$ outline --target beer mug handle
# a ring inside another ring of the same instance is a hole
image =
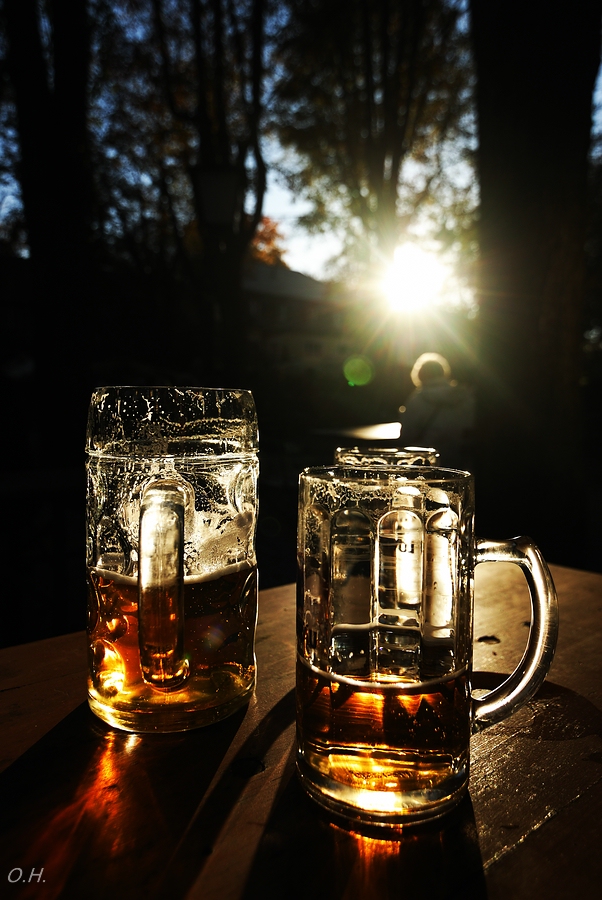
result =
[[[522,658],[515,670],[503,683],[482,698],[472,700],[472,731],[476,732],[507,717],[532,697],[542,684],[549,670],[555,651],[558,632],[558,608],[557,595],[550,571],[537,546],[527,537],[517,537],[506,541],[477,540],[475,565],[484,562],[511,562],[518,565],[524,573],[529,590],[531,603],[531,619],[528,643]]]
[[[142,493],[141,499],[139,525],[138,614],[138,636],[141,668],[144,680],[155,687],[163,689],[179,688],[188,675],[188,662],[184,656],[184,527],[187,497],[182,485],[176,480],[165,479],[150,483]]]

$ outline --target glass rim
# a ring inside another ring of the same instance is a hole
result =
[[[252,396],[252,390],[243,388],[217,387],[211,387],[196,385],[141,384],[143,385],[124,384],[122,385],[100,385],[95,387],[92,391],[91,397],[93,398],[98,394],[111,392],[128,391],[134,391],[138,393],[142,393],[148,391],[173,391],[185,393],[190,392],[199,394],[202,393],[220,393],[237,395],[244,394]]]
[[[469,471],[430,465],[423,466],[411,465],[395,465],[353,466],[341,464],[335,464],[327,466],[311,466],[303,469],[298,479],[322,481],[330,483],[390,482],[398,482],[409,485],[437,485],[453,481],[464,484],[474,481],[474,475]]]

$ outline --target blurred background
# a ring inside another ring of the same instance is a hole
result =
[[[436,432],[443,463],[466,466],[476,473],[478,533],[495,539],[530,533],[551,563],[602,571],[600,414],[602,403],[602,117],[598,83],[602,0],[317,0],[0,0],[0,296],[2,300],[2,420],[0,487],[3,515],[0,647],[84,628],[84,444],[87,404],[93,387],[112,384],[171,384],[244,387],[253,390],[259,414],[261,459],[258,553],[262,588],[294,581],[297,475],[304,466],[331,463],[335,446],[426,444]],[[452,452],[428,415],[418,427],[410,412],[429,387],[412,379],[413,365],[423,353],[438,354],[448,365],[441,387],[464,399],[463,436]]]

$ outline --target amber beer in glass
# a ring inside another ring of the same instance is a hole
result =
[[[527,537],[500,542],[476,540],[473,531],[474,507],[473,477],[468,473],[432,467],[336,467],[305,470],[300,476],[297,621],[297,769],[305,789],[319,804],[348,821],[388,826],[440,815],[460,801],[469,781],[470,733],[507,716],[533,695],[544,679],[553,656],[557,632],[557,599],[549,570],[538,550]],[[494,560],[512,561],[524,570],[531,595],[532,619],[528,645],[521,663],[505,683],[482,699],[471,697],[473,575],[475,563]]]
[[[87,440],[87,565],[89,665],[88,690],[90,708],[107,723],[131,731],[177,731],[205,725],[230,715],[248,700],[255,687],[256,673],[254,644],[257,609],[257,571],[255,547],[257,508],[257,422],[252,395],[247,391],[162,387],[109,387],[96,390],[91,400]]]

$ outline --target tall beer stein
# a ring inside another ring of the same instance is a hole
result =
[[[258,439],[256,413],[252,396],[248,391],[168,387],[109,387],[96,390],[90,402],[87,435],[87,566],[89,663],[88,694],[91,710],[109,724],[128,731],[157,732],[180,731],[208,724],[230,715],[250,699],[256,680],[254,641],[257,610],[257,573],[255,543],[257,511]]]
[[[460,801],[468,785],[470,733],[511,714],[535,693],[547,674],[554,653],[558,624],[557,599],[551,575],[537,547],[527,538],[499,541],[476,540],[473,532],[474,502],[473,477],[468,473],[436,467],[308,468],[300,475],[297,625],[297,768],[306,791],[325,808],[353,822],[390,826],[440,815]],[[473,593],[474,565],[486,561],[513,562],[523,569],[531,596],[532,614],[528,643],[522,660],[506,681],[482,699],[471,696]]]
[[[409,447],[400,448],[383,448],[369,447],[365,448],[355,447],[347,448],[339,447],[335,449],[334,460],[335,464],[354,467],[361,466],[381,465],[385,466],[412,465],[424,466],[429,465],[436,465],[439,459],[439,453],[432,447]]]

